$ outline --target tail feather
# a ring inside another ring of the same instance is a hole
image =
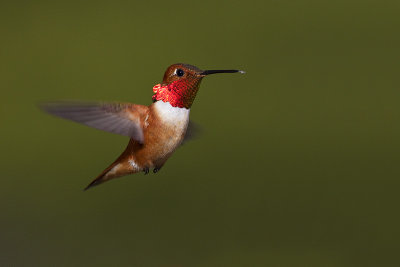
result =
[[[88,189],[98,185],[110,179],[105,179],[105,177],[110,170],[116,165],[115,162],[108,167],[99,175],[87,186],[84,189],[84,191],[88,190]]]
[[[123,153],[108,167],[88,185],[84,190],[85,191],[91,188],[109,180],[138,172],[141,170],[137,165],[133,166],[131,158],[135,143],[134,139],[131,139],[127,147]]]

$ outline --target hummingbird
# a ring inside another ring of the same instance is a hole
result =
[[[240,70],[202,70],[190,64],[177,63],[169,66],[165,72],[162,83],[153,87],[152,103],[148,106],[128,103],[110,102],[91,102],[87,103],[79,102],[54,102],[42,104],[41,108],[50,114],[95,128],[109,132],[130,137],[127,147],[117,159],[97,176],[84,190],[118,177],[141,172],[148,174],[151,168],[155,174],[160,170],[168,159],[179,146],[193,135],[194,126],[189,120],[190,110],[202,80],[207,75],[219,73],[246,73]]]

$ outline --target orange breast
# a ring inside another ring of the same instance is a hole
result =
[[[173,107],[168,103],[157,101],[149,107],[149,113],[143,119],[144,141],[143,145],[133,142],[132,146],[131,155],[136,163],[142,168],[149,167],[149,168],[162,166],[175,150],[181,143],[185,134],[189,120],[189,109],[183,108]]]

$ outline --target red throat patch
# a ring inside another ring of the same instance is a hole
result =
[[[156,84],[153,88],[153,92],[155,93],[152,98],[154,102],[160,100],[164,102],[168,102],[174,107],[186,108],[190,108],[193,102],[198,88],[198,84],[196,84],[195,88],[189,87],[187,83],[180,81],[175,81],[167,85]]]
[[[154,102],[160,100],[164,102],[169,102],[172,106],[176,107],[180,107],[182,108],[184,106],[182,102],[183,101],[179,101],[178,97],[173,93],[171,87],[170,89],[170,85],[166,85],[162,86],[161,84],[158,84],[153,87],[153,92],[155,93],[152,98]]]

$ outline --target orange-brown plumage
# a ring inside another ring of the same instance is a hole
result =
[[[166,161],[183,140],[189,121],[189,111],[187,111],[187,116],[181,120],[169,121],[165,120],[161,117],[157,108],[159,104],[154,103],[149,106],[143,106],[137,105],[133,106],[126,111],[132,116],[139,117],[140,124],[142,128],[144,139],[142,143],[131,138],[124,152],[87,187],[88,188],[111,179],[146,170],[153,168],[157,171],[161,168]]]
[[[154,93],[152,105],[147,106],[125,103],[81,103],[61,102],[42,105],[43,109],[52,114],[81,123],[99,129],[131,137],[128,145],[122,154],[94,180],[85,189],[102,183],[111,179],[143,171],[147,174],[152,167],[155,173],[160,169],[184,139],[188,129],[190,108],[198,91],[201,80],[208,74],[230,72],[239,72],[235,70],[217,70],[203,71],[193,66],[186,64],[173,64],[165,72],[162,84],[156,85],[153,89]]]

